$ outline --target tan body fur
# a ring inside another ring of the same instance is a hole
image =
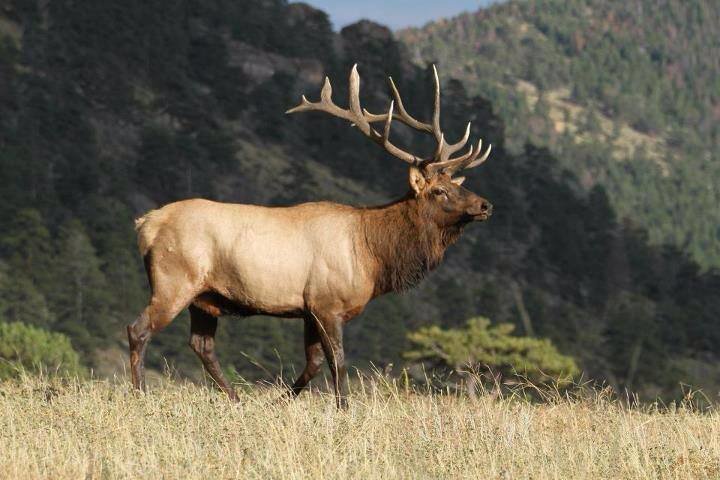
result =
[[[362,238],[356,234],[362,214],[361,209],[325,202],[306,203],[290,207],[267,207],[251,205],[218,203],[200,199],[175,202],[138,219],[138,239],[141,255],[152,254],[152,277],[164,287],[152,296],[186,292],[182,304],[194,300],[195,305],[211,314],[232,313],[229,308],[233,303],[237,309],[279,316],[300,317],[321,303],[326,310],[328,301],[333,302],[336,313],[361,309],[373,296],[375,271]],[[218,296],[230,302],[213,301]]]

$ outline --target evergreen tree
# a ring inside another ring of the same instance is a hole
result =
[[[481,317],[469,319],[464,328],[452,329],[443,329],[437,326],[424,327],[407,335],[414,346],[404,354],[409,361],[427,362],[430,367],[450,369],[470,380],[470,393],[474,392],[473,380],[476,372],[488,368],[505,378],[520,375],[534,382],[542,382],[550,380],[568,380],[579,372],[573,358],[560,354],[550,340],[516,336],[512,335],[515,326],[508,324],[491,325],[488,319]]]
[[[48,306],[45,294],[53,285],[49,270],[52,260],[52,244],[49,232],[40,213],[33,209],[21,209],[16,214],[0,238],[0,305],[4,318],[14,321],[18,321],[51,329],[55,322],[55,317]]]
[[[109,311],[112,296],[106,279],[100,268],[100,263],[82,224],[77,220],[68,220],[60,227],[58,239],[57,254],[53,268],[55,283],[53,291],[49,294],[53,311],[57,317],[57,329],[70,335],[78,348],[86,352],[90,351],[96,344],[106,343],[119,333],[119,326]]]
[[[77,375],[83,373],[78,353],[73,350],[69,340],[65,335],[50,332],[18,322],[5,322],[0,319],[0,379],[16,376],[23,370],[28,371],[42,370],[47,373],[59,372],[65,375]]]
[[[646,381],[649,376],[656,376],[659,383],[666,379],[654,373],[664,370],[663,366],[667,361],[667,356],[660,345],[658,335],[659,329],[655,303],[643,296],[626,292],[623,292],[609,300],[607,311],[607,329],[605,333],[607,339],[614,376],[617,382],[616,388],[626,388],[631,392],[638,382],[642,382],[644,376]]]
[[[6,265],[0,261],[0,317],[10,321],[15,321],[51,329],[55,323],[55,317],[50,311],[45,297],[35,286],[31,279],[20,272],[12,275]]]
[[[40,212],[29,207],[18,211],[15,216],[0,237],[0,258],[4,258],[11,270],[19,273],[32,281],[36,289],[43,291],[49,288],[50,280],[48,267],[51,263],[53,254],[50,233]]]

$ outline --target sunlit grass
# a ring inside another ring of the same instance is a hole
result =
[[[378,376],[354,382],[348,412],[336,412],[332,398],[323,394],[305,394],[296,402],[276,402],[282,391],[274,387],[242,388],[240,404],[232,404],[211,388],[167,379],[151,386],[150,394],[133,394],[126,382],[49,380],[32,376],[0,384],[0,478],[183,478],[538,478],[718,478],[720,474],[720,418],[714,408],[703,411],[687,406],[630,408],[602,392],[587,392],[574,400],[557,393],[539,405],[515,398],[482,395],[474,400],[457,395],[416,393]]]

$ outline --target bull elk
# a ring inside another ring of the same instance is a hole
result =
[[[133,387],[144,390],[144,350],[152,335],[167,326],[186,307],[191,315],[190,347],[196,352],[210,376],[231,399],[237,400],[236,393],[223,375],[213,348],[218,318],[223,315],[249,316],[257,314],[304,319],[305,367],[288,392],[296,397],[320,370],[324,355],[328,361],[338,408],[346,407],[346,371],[342,337],[344,324],[362,312],[368,302],[379,295],[412,287],[442,260],[446,248],[457,240],[467,223],[488,220],[493,208],[488,201],[461,187],[464,177],[451,178],[458,171],[480,165],[488,158],[490,147],[481,155],[482,140],[462,154],[452,157],[468,143],[470,123],[458,143],[447,143],[440,127],[440,84],[434,67],[434,105],[431,123],[420,122],[407,113],[395,84],[389,79],[393,98],[386,113],[373,114],[362,108],[359,100],[360,78],[355,65],[349,76],[349,108],[344,109],[333,103],[331,82],[326,78],[318,102],[310,102],[303,95],[301,103],[285,113],[312,111],[324,112],[352,123],[363,134],[391,154],[409,164],[409,191],[405,196],[384,206],[356,207],[329,202],[312,202],[283,207],[220,203],[199,199],[179,201],[149,212],[136,221],[139,247],[152,290],[150,303],[127,329]],[[392,120],[434,136],[437,145],[432,158],[422,158],[396,147],[389,139]],[[373,124],[382,124],[381,133]]]

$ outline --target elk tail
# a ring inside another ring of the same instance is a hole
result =
[[[142,216],[134,220],[135,228],[136,232],[139,232],[147,220],[149,213],[147,214]]]
[[[135,220],[135,228],[138,238],[138,245],[140,252],[144,258],[152,246],[159,229],[159,223],[157,219],[158,210],[152,210]]]

